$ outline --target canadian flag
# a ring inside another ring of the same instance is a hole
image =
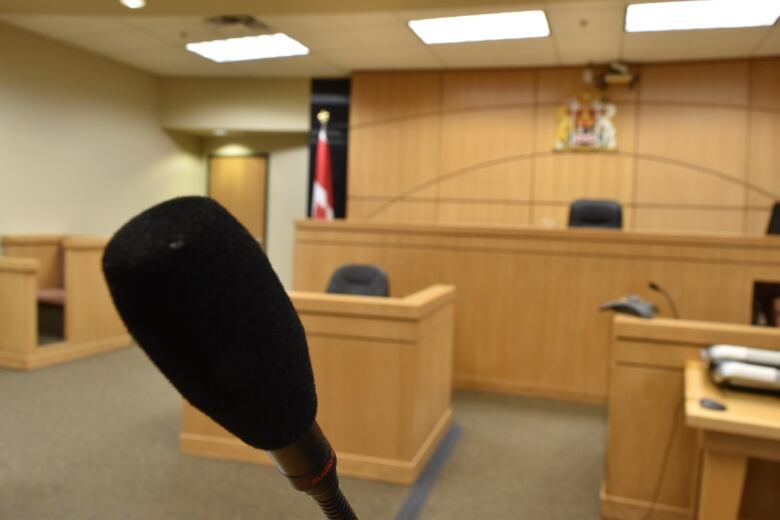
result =
[[[315,172],[312,190],[312,198],[311,217],[315,219],[321,219],[330,220],[334,218],[333,199],[332,174],[330,154],[330,148],[327,139],[327,123],[329,118],[329,114],[323,110],[317,116],[321,124],[319,131],[315,159]]]

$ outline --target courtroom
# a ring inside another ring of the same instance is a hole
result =
[[[317,520],[778,520],[780,509],[780,0],[351,0],[264,2],[241,0],[0,0],[0,149],[7,160],[0,173],[0,518],[11,520]]]

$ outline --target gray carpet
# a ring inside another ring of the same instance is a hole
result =
[[[296,492],[270,467],[181,456],[178,452],[180,398],[137,348],[31,373],[0,372],[0,518],[17,520],[72,519],[321,519],[314,502]],[[421,515],[422,520],[467,519],[597,519],[605,432],[605,414],[602,408],[546,401],[460,392],[454,396],[454,417],[464,432],[435,484]],[[363,520],[395,518],[409,492],[408,488],[343,478],[343,489]]]

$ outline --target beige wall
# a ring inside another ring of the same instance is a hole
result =
[[[294,221],[307,217],[308,175],[309,152],[307,143],[308,133],[266,133],[231,137],[211,138],[204,140],[204,150],[207,155],[225,155],[238,156],[256,154],[267,154],[269,159],[266,213],[266,239],[264,247],[273,267],[285,287],[292,289],[293,271]]]
[[[306,132],[309,128],[310,80],[305,78],[295,79],[266,78],[262,79],[226,78],[163,78],[162,83],[162,123],[165,128],[195,131],[209,131],[215,128],[257,132]]]
[[[201,157],[199,140],[195,137],[175,136],[163,130],[159,121],[159,80],[148,74],[16,29],[0,24],[0,84],[0,148],[3,152],[0,167],[0,233],[110,233],[135,213],[159,201],[182,194],[203,194],[205,190],[205,167]]]

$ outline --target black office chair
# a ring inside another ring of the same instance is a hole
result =
[[[569,227],[613,228],[619,229],[622,228],[622,209],[620,204],[615,201],[607,200],[580,199],[573,202],[570,207],[569,220]]]
[[[329,282],[326,292],[330,293],[360,295],[369,296],[389,296],[388,278],[384,271],[375,266],[360,264],[348,264],[340,267],[334,272]]]
[[[767,234],[780,234],[780,202],[776,202],[773,206],[769,221],[767,230]]]

